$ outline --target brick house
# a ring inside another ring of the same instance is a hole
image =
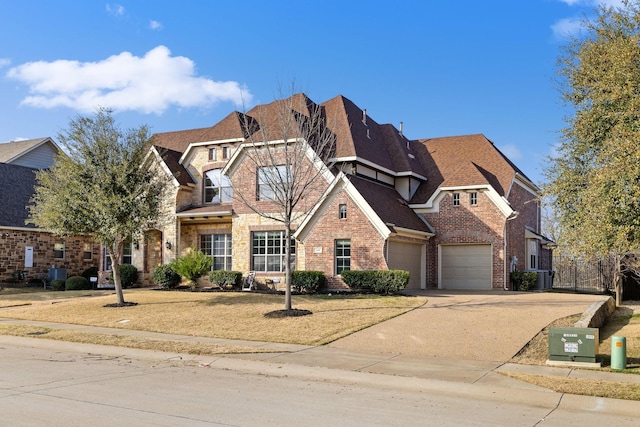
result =
[[[27,224],[28,212],[25,208],[34,193],[35,171],[51,167],[60,149],[50,137],[29,140],[15,141],[0,144],[0,175],[2,179],[0,183],[0,282],[27,281],[33,279],[49,279],[50,268],[55,266],[56,274],[77,275],[91,266],[97,266],[99,248],[94,245],[90,239],[82,236],[61,237],[37,228],[32,224]]]
[[[483,135],[411,140],[392,124],[379,124],[351,101],[341,95],[318,105],[301,93],[292,97],[302,105],[319,107],[329,119],[327,126],[336,137],[334,164],[330,175],[317,183],[326,195],[316,206],[301,206],[310,214],[294,226],[294,268],[325,271],[332,288],[344,287],[339,274],[342,269],[403,269],[411,272],[409,288],[478,289],[509,288],[509,271],[539,271],[542,282],[551,268],[551,243],[540,234],[540,210],[537,187]],[[273,126],[270,110],[276,108],[277,102],[254,107],[246,113],[233,112],[212,127],[155,134],[151,151],[159,168],[171,177],[173,186],[163,206],[170,219],[154,230],[148,231],[143,242],[136,242],[131,255],[134,264],[148,276],[155,266],[170,261],[193,246],[212,256],[215,269],[231,269],[244,272],[255,271],[259,281],[283,283],[284,243],[282,226],[257,215],[234,196],[233,189],[260,193],[257,168],[245,162],[242,150],[248,150],[246,142],[263,128]],[[301,107],[295,114],[302,118],[309,110]]]

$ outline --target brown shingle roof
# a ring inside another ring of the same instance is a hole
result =
[[[153,145],[165,148],[182,153],[188,148],[189,144],[193,143],[213,141],[244,137],[243,126],[244,119],[242,113],[234,111],[219,122],[213,126],[205,128],[159,133],[153,135]]]
[[[357,176],[351,176],[350,181],[380,218],[385,224],[392,224],[398,227],[424,232],[431,232],[426,223],[413,211],[395,189]]]
[[[495,147],[483,134],[468,135],[417,140],[426,149],[420,152],[419,157],[428,172],[428,181],[421,186],[412,199],[412,203],[425,203],[438,187],[451,187],[481,185],[489,184],[502,196],[506,196],[517,173],[526,178],[524,174]]]
[[[194,181],[184,166],[179,163],[182,153],[162,147],[156,146],[156,149],[171,172],[180,185],[188,185],[192,184],[195,185]]]

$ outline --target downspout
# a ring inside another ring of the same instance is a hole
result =
[[[508,290],[507,279],[507,222],[514,219],[518,217],[519,213],[518,211],[513,211],[506,219],[503,232],[503,241],[504,246],[503,251],[503,261],[504,265],[503,270],[503,288],[505,291]]]

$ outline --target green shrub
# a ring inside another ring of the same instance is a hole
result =
[[[525,272],[515,271],[510,274],[511,281],[513,290],[518,291],[527,291],[533,287],[537,280],[537,272]]]
[[[364,271],[350,270],[346,270],[341,273],[342,279],[351,289],[359,291],[372,292],[385,295],[396,294],[402,290],[408,285],[410,277],[410,273],[403,270],[368,270]]]
[[[86,278],[82,276],[72,276],[67,279],[65,283],[65,290],[86,290],[91,289],[91,285],[90,281]]]
[[[292,281],[291,285],[294,290],[298,292],[315,293],[324,289],[327,281],[323,271],[296,271],[292,271]]]
[[[214,270],[209,273],[209,279],[211,283],[216,285],[223,289],[240,289],[242,282],[242,273],[238,271]]]
[[[178,257],[170,264],[172,269],[187,280],[192,288],[196,288],[198,279],[206,274],[211,270],[212,258],[206,255],[202,252],[191,247],[186,254]]]
[[[169,289],[174,288],[181,283],[182,279],[180,275],[173,270],[170,265],[166,264],[157,266],[154,270],[153,275],[153,281],[163,289]]]
[[[139,275],[137,268],[135,266],[128,264],[120,264],[120,269],[121,283],[124,288],[131,287],[137,282]]]
[[[138,279],[139,274],[137,268],[130,264],[121,264],[119,269],[120,271],[121,284],[123,288],[127,288],[134,285]],[[113,272],[111,272],[109,281],[114,284]]]
[[[52,290],[57,291],[64,291],[66,288],[65,284],[65,280],[58,279],[54,279],[56,280],[51,281],[51,286]]]
[[[89,279],[92,277],[98,277],[98,268],[94,266],[86,269],[80,275],[86,278]]]

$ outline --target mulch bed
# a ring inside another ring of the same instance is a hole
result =
[[[298,309],[292,309],[288,310],[278,310],[269,312],[263,315],[267,318],[277,318],[296,317],[308,315],[312,315],[312,312],[308,310]]]

